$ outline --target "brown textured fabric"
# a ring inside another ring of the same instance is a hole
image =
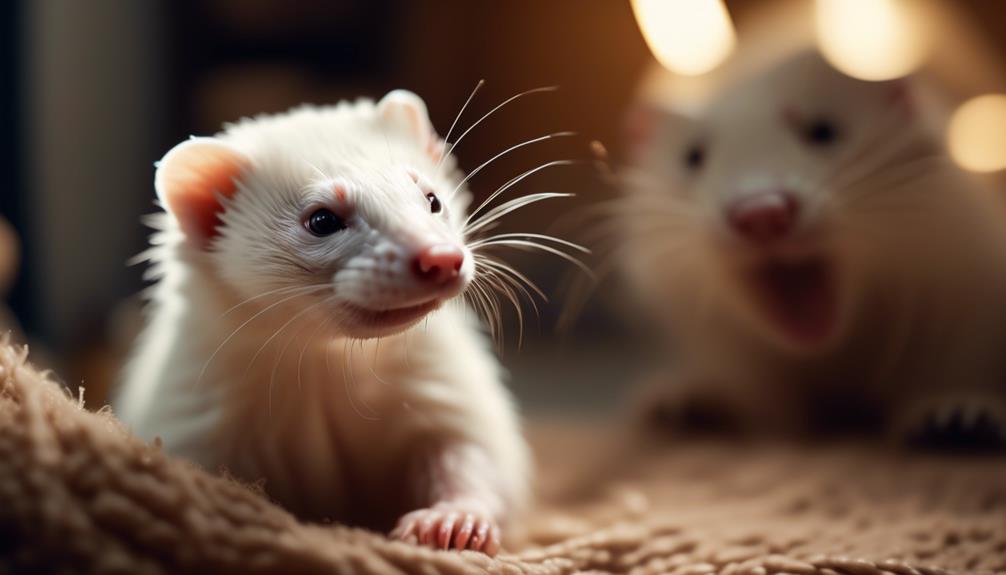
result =
[[[0,573],[41,572],[136,573],[431,573],[560,573],[583,572],[654,573],[844,573],[869,575],[883,573],[1006,572],[1006,465],[1002,458],[944,458],[907,455],[851,445],[821,446],[750,446],[722,444],[642,445],[607,459],[597,431],[546,429],[536,434],[545,503],[527,521],[523,538],[495,560],[473,553],[436,552],[386,540],[383,536],[343,527],[303,525],[251,489],[202,472],[130,437],[108,413],[87,413],[70,394],[25,363],[22,352],[0,344]],[[573,453],[591,455],[595,461],[574,461]]]

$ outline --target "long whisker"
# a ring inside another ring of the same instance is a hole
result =
[[[259,356],[274,339],[278,336],[289,326],[298,319],[308,312],[318,307],[323,304],[328,303],[332,295],[319,301],[305,307],[292,316],[275,331],[270,337],[265,340],[252,357],[247,365],[242,378],[245,378],[256,360]]]
[[[498,188],[483,201],[478,207],[471,211],[463,225],[467,226],[476,215],[500,195],[518,183],[530,176],[540,171],[551,167],[563,165],[570,165],[582,162],[575,160],[555,160],[541,165],[526,171],[513,178]]]
[[[476,263],[482,264],[487,267],[491,267],[500,272],[511,274],[518,280],[523,282],[540,297],[543,301],[548,302],[546,294],[533,282],[523,274],[514,268],[501,261],[493,259],[481,254],[475,254]]]
[[[463,232],[467,236],[485,228],[489,224],[512,212],[537,202],[554,198],[559,198],[574,197],[573,193],[545,192],[540,193],[531,194],[514,199],[499,205],[488,211],[469,225]]]
[[[357,415],[366,420],[376,420],[375,418],[369,417],[360,411],[353,398],[349,383],[349,377],[346,371],[346,361],[344,361],[342,366],[343,370],[343,381],[348,403]],[[326,348],[325,355],[325,360],[326,372],[331,380],[332,375],[330,358],[331,352],[331,344]],[[349,344],[351,340],[348,337],[344,342],[343,350],[344,360],[345,360]]]
[[[516,150],[529,145],[551,139],[576,135],[576,133],[571,131],[564,131],[549,134],[521,142],[509,147],[487,160],[467,174],[452,191],[449,195],[453,196],[472,178],[485,168],[500,158]]]
[[[484,257],[477,260],[477,266],[481,267],[480,271],[483,273],[488,273],[513,286],[527,299],[534,309],[535,313],[540,317],[533,293],[547,303],[548,300],[544,293],[532,282],[525,276],[507,265],[489,258]]]
[[[513,101],[528,95],[544,92],[551,92],[557,90],[558,86],[549,86],[528,90],[515,95],[505,100],[481,117],[467,129],[452,143],[444,154],[444,158],[451,155],[456,146],[463,140],[466,135],[497,111]]]
[[[319,322],[315,329],[302,347],[298,357],[297,368],[297,380],[298,390],[302,389],[302,380],[301,375],[303,362],[306,350],[312,344],[314,339],[321,330],[332,323],[332,318],[330,317],[323,322]]]
[[[470,94],[461,107],[446,134],[444,138],[444,142],[449,142],[454,129],[469,104],[477,93],[483,86],[485,83],[485,79],[480,79]],[[443,161],[449,154],[449,152],[443,155],[437,163],[436,168],[439,168]]]
[[[910,130],[903,131],[895,137],[890,136],[891,130],[903,117],[898,110],[894,112],[885,114],[883,120],[875,123],[872,131],[868,133],[865,139],[844,158],[837,162],[833,169],[822,178],[818,185],[840,185],[833,180],[839,180],[842,176],[849,177],[848,170],[853,167],[861,166],[858,172],[852,172],[853,181],[862,177],[868,176],[871,171],[889,164],[892,157],[910,145],[916,134]]]
[[[358,389],[358,383],[356,371],[354,367],[354,344],[359,341],[362,354],[363,350],[363,340],[349,339],[349,354],[345,366],[345,370],[348,370],[350,377],[347,381],[346,385],[350,386],[351,394],[356,394]],[[372,414],[373,418],[379,420],[379,416],[363,399],[357,398],[360,405]]]
[[[271,372],[268,387],[268,414],[272,415],[272,392],[274,388],[276,375],[283,358],[291,345],[303,332],[305,325],[289,338],[280,351],[274,362],[274,366]],[[323,324],[328,322],[318,322],[310,339],[314,336]],[[336,296],[332,295],[318,303],[324,303],[332,300]],[[299,377],[298,380],[298,389],[300,389],[299,384]],[[303,349],[306,349],[306,343]]]
[[[268,410],[270,417],[272,413],[272,398],[275,381],[278,370],[287,351],[292,344],[304,332],[304,326],[295,333],[290,336],[287,341],[281,349],[274,361],[273,369],[271,371],[269,381],[267,388]]]
[[[490,323],[494,334],[494,338],[500,346],[502,343],[502,316],[499,301],[491,287],[484,278],[482,279],[481,292],[484,296],[484,300],[491,314],[492,319]]]
[[[575,265],[592,279],[597,280],[593,271],[580,260],[562,251],[549,246],[533,242],[520,240],[497,240],[492,242],[484,244],[484,246],[503,246],[519,248],[524,248],[532,250],[539,250],[547,252],[557,256]]]
[[[246,299],[236,304],[229,308],[218,317],[222,319],[237,309],[253,301],[279,293],[288,293],[306,291],[328,286],[326,284],[318,284],[309,286],[286,286],[264,292]]]
[[[482,272],[494,277],[512,287],[516,292],[525,297],[531,306],[538,320],[540,321],[540,311],[531,292],[518,280],[497,269],[483,269]]]
[[[493,290],[503,295],[512,305],[518,317],[518,350],[522,347],[524,328],[524,322],[523,311],[518,297],[511,287],[504,282],[499,276],[488,270],[483,270],[487,277]]]
[[[493,241],[504,239],[537,239],[554,242],[585,254],[591,254],[591,250],[578,244],[549,235],[523,232],[525,233],[507,233],[499,234],[478,240],[469,245],[473,249],[483,245],[491,245]]]
[[[498,310],[493,304],[490,294],[487,290],[483,279],[480,277],[473,280],[470,286],[471,292],[477,297],[477,301],[480,305],[491,334],[494,340],[499,346],[501,330],[498,321],[499,319]]]
[[[896,187],[900,184],[908,183],[916,179],[930,175],[931,171],[947,165],[947,158],[942,155],[927,155],[896,164],[879,168],[868,174],[834,190],[841,200],[846,203],[850,203],[862,197],[886,183],[892,186]],[[893,180],[893,182],[885,182],[885,180]],[[841,192],[854,192],[843,194]]]
[[[309,291],[305,293],[299,293],[283,298],[261,310],[240,325],[233,331],[224,340],[214,351],[204,365],[197,380],[197,386],[201,381],[209,366],[223,347],[245,327],[253,321],[270,310],[286,302],[296,298],[311,294],[312,292]],[[327,288],[330,286],[315,286],[318,288]]]

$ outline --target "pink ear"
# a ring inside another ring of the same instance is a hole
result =
[[[218,215],[222,209],[218,195],[229,198],[236,192],[236,186],[234,180],[249,163],[247,157],[229,145],[214,138],[193,138],[171,149],[158,164],[155,179],[155,187],[158,195],[168,211],[174,216],[183,232],[200,247],[206,247],[210,239],[216,235],[219,222]]]
[[[406,90],[394,90],[385,95],[377,105],[378,115],[385,124],[395,128],[404,130],[436,161],[442,153],[441,143],[435,132],[429,119],[427,109],[422,99],[416,94]]]
[[[639,161],[655,138],[661,124],[661,113],[654,104],[646,103],[638,103],[629,108],[623,117],[621,133],[622,141],[628,159],[633,162]]]
[[[888,94],[891,102],[896,108],[904,112],[907,116],[911,117],[915,115],[917,103],[910,82],[908,78],[900,78],[890,81],[890,86]]]

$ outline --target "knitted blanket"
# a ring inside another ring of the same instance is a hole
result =
[[[541,502],[495,560],[473,552],[440,552],[387,540],[383,535],[341,526],[304,524],[270,503],[252,487],[202,471],[130,436],[107,410],[95,413],[84,410],[82,401],[26,362],[26,352],[0,343],[0,573],[477,573],[742,573],[853,574],[1006,573],[1006,459],[993,457],[938,457],[854,444],[790,445],[684,442],[676,446],[641,440],[626,443],[622,435],[583,425],[538,426],[532,435],[539,461]]]

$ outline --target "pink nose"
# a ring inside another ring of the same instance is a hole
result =
[[[458,277],[464,261],[464,252],[459,248],[450,244],[437,244],[423,249],[415,258],[413,265],[413,270],[417,277],[423,281],[438,284],[444,284]]]
[[[788,236],[794,229],[799,212],[799,203],[793,195],[785,191],[757,193],[736,201],[727,208],[727,219],[736,233],[749,241],[762,244],[775,242]]]

